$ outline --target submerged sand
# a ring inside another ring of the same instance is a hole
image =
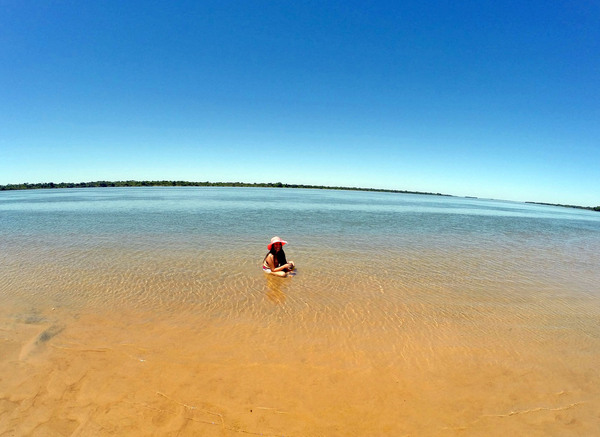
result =
[[[286,279],[264,277],[248,269],[252,283],[239,288],[239,279],[226,279],[212,291],[217,297],[195,306],[176,304],[157,307],[114,305],[69,306],[42,299],[36,304],[8,299],[0,315],[0,435],[62,436],[121,435],[226,436],[256,435],[273,436],[420,435],[503,436],[593,435],[600,427],[600,338],[596,325],[598,314],[594,300],[555,299],[542,303],[523,297],[521,303],[503,305],[500,299],[454,301],[449,290],[405,289],[403,300],[389,299],[388,292],[399,284],[376,278],[372,293],[361,299],[343,300],[365,285],[352,276],[335,278],[337,296],[324,297],[305,274]]]

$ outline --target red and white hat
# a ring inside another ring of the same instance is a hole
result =
[[[271,250],[273,244],[276,243],[281,243],[283,247],[283,245],[287,244],[288,243],[280,238],[281,237],[276,236],[272,238],[270,244],[268,244],[267,249],[270,250]]]

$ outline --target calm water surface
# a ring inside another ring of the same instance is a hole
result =
[[[450,435],[590,435],[600,427],[600,252],[600,214],[590,211],[479,199],[325,190],[175,187],[171,188],[112,188],[0,192],[0,369],[5,377],[0,380],[0,434],[17,435]],[[268,241],[275,234],[287,240],[286,253],[299,267],[296,277],[271,279],[259,269]]]

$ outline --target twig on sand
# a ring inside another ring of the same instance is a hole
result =
[[[585,402],[577,402],[561,407],[554,408],[540,407],[536,408],[527,410],[523,410],[511,411],[505,414],[487,415],[481,417],[508,417],[521,414],[537,412],[542,411],[560,411],[570,409]]]
[[[276,413],[281,414],[289,414],[288,412],[277,410],[276,408],[266,407],[253,407],[256,409],[266,410],[270,410]]]
[[[210,415],[218,416],[220,419],[222,428],[232,432],[242,433],[250,435],[258,435],[266,437],[286,437],[278,434],[269,434],[258,432],[254,432],[241,429],[234,428],[226,425],[223,418],[221,414],[202,409],[195,406],[189,405],[178,401],[168,396],[161,392],[157,391],[156,394],[170,401],[180,405],[187,409],[192,410],[196,410],[201,411]],[[216,425],[216,423],[202,420],[191,417],[186,417],[187,420],[213,425]],[[257,409],[268,410],[272,410],[279,414],[287,414],[286,412],[280,411],[274,408],[264,407],[254,407]]]
[[[482,415],[468,425],[457,427],[443,427],[447,430],[450,429],[458,431],[463,431],[485,418],[505,418],[528,413],[534,413],[542,411],[561,411],[570,409],[577,406],[586,403],[582,401],[559,407],[554,408],[546,407],[541,407],[529,409],[509,411],[508,413],[500,414],[488,414]],[[556,394],[559,395],[564,394],[564,391]]]
[[[210,415],[217,416],[221,419],[221,424],[225,429],[225,425],[224,420],[221,414],[198,408],[199,407],[189,405],[178,401],[174,399],[173,399],[161,392],[157,391],[156,394],[165,398],[186,408],[192,410],[196,410],[201,411]]]

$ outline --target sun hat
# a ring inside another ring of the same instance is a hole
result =
[[[272,238],[270,244],[268,244],[267,249],[270,250],[271,250],[273,244],[276,243],[281,243],[283,247],[283,245],[287,244],[288,243],[280,238],[281,237],[276,236]]]

